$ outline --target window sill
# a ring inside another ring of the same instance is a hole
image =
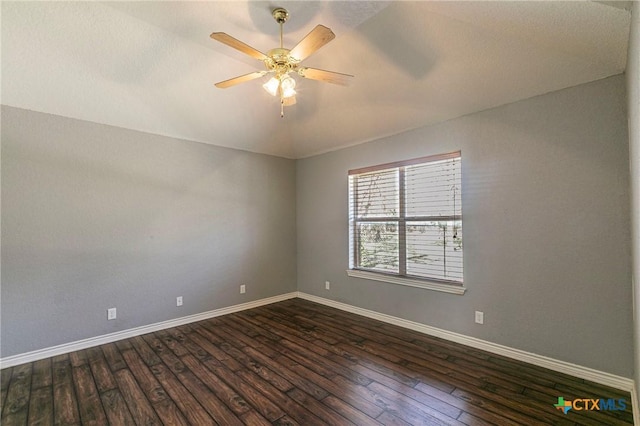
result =
[[[348,276],[373,280],[414,287],[460,295],[464,294],[466,292],[466,288],[462,286],[450,285],[403,277],[382,274],[368,271],[348,269],[346,272]]]

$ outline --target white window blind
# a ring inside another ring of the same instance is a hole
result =
[[[463,261],[461,191],[461,152],[457,152],[349,171],[350,237],[350,268],[459,285],[463,284]]]

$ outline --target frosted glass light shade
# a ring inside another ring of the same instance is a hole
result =
[[[280,84],[280,80],[274,77],[267,82],[267,83],[263,84],[263,88],[270,94],[273,96],[277,96],[278,88]]]
[[[286,76],[283,76],[281,81],[282,97],[285,98],[295,96],[296,92],[294,89],[296,85],[296,81],[288,75],[284,75]]]

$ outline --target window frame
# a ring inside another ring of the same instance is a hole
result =
[[[347,272],[347,276],[422,288],[456,294],[464,294],[466,290],[464,286],[464,279],[460,281],[441,279],[434,277],[422,277],[407,274],[407,225],[412,222],[442,222],[459,221],[462,226],[462,206],[460,206],[460,213],[446,216],[418,216],[406,217],[407,204],[406,206],[405,167],[457,158],[462,159],[461,150],[448,153],[433,155],[350,170],[348,174],[350,179],[349,196],[349,268]],[[355,193],[357,187],[352,189],[351,184],[352,176],[394,169],[398,169],[398,191],[399,203],[397,216],[380,216],[358,219],[356,215],[357,207],[357,197]],[[368,223],[370,222],[396,222],[398,229],[398,272],[386,272],[360,267],[360,252],[356,229],[358,223]],[[462,184],[462,176],[459,180]]]

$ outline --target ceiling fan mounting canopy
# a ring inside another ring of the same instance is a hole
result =
[[[278,24],[283,24],[287,21],[289,17],[289,13],[286,9],[282,8],[276,8],[272,10],[272,15]]]
[[[274,74],[273,78],[263,86],[268,92],[274,95],[280,94],[281,116],[283,116],[283,106],[295,104],[295,83],[287,74],[294,72],[304,78],[342,85],[346,85],[353,76],[345,74],[313,68],[298,66],[302,61],[335,38],[335,34],[328,28],[322,25],[318,25],[310,32],[295,46],[291,49],[283,48],[283,25],[289,18],[289,12],[283,8],[275,8],[272,12],[272,16],[280,26],[280,47],[271,49],[266,54],[232,37],[225,33],[215,32],[211,34],[211,38],[263,62],[267,71],[257,71],[214,84],[219,88],[227,88],[237,84],[256,79],[268,74]]]

